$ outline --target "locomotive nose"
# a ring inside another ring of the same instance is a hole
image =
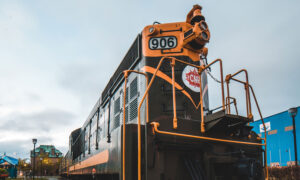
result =
[[[198,5],[194,5],[192,10],[188,13],[187,17],[186,22],[192,25],[192,27],[184,32],[184,35],[183,46],[188,49],[195,51],[199,53],[202,53],[204,46],[209,42],[210,36],[210,32],[207,24],[205,21],[205,17],[201,14],[202,7]]]

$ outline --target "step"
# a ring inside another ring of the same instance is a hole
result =
[[[236,131],[238,129],[243,129],[247,131],[249,130],[249,131],[254,127],[250,126],[247,126],[247,123],[252,122],[253,122],[253,119],[249,119],[249,118],[237,115],[227,114],[226,114],[224,110],[222,110],[215,113],[204,116],[205,128],[205,129],[207,132],[211,131],[224,132],[228,133]]]

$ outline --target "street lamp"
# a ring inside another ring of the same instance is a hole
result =
[[[295,159],[295,165],[298,166],[297,150],[297,146],[296,135],[296,130],[295,117],[297,114],[297,108],[293,107],[295,108],[290,108],[288,111],[290,116],[292,117],[293,121],[293,129],[294,143]]]
[[[40,166],[40,171],[42,177],[43,174],[43,159],[44,158],[40,157],[40,163],[41,161]]]
[[[33,180],[34,180],[35,170],[35,146],[37,142],[37,139],[33,138],[35,139],[32,139],[33,145],[34,143],[33,156],[33,172],[32,170],[33,176]]]

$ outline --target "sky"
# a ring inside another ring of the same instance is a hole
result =
[[[15,157],[28,158],[30,151],[33,147],[32,138],[38,138],[38,145],[45,144],[52,144],[66,154],[69,135],[71,131],[82,126],[108,81],[137,35],[145,26],[157,21],[164,23],[185,21],[187,14],[194,4],[200,4],[203,8],[202,12],[206,18],[211,34],[211,39],[207,46],[209,50],[208,59],[209,63],[217,58],[223,59],[224,74],[233,73],[243,68],[248,70],[250,82],[253,86],[264,117],[286,110],[291,107],[300,105],[300,73],[299,50],[300,33],[300,1],[258,0],[244,1],[232,0],[222,1],[218,0],[202,1],[159,0],[147,1],[141,0],[113,1],[91,0],[48,0],[40,1],[0,0],[0,135],[0,155],[4,153]],[[220,85],[209,78],[209,86],[210,108],[220,106]],[[232,94],[238,96],[239,112],[244,113],[244,88],[236,84],[232,84]],[[212,74],[219,79],[218,66],[212,68]],[[259,119],[255,111],[255,119]]]

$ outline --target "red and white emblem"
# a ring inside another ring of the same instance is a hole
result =
[[[191,89],[192,90],[196,92],[200,92],[200,76],[199,76],[197,68],[190,66],[186,66],[183,71],[182,75],[182,79],[185,85]]]
[[[96,169],[94,167],[92,170],[92,174],[95,174],[96,173]]]

